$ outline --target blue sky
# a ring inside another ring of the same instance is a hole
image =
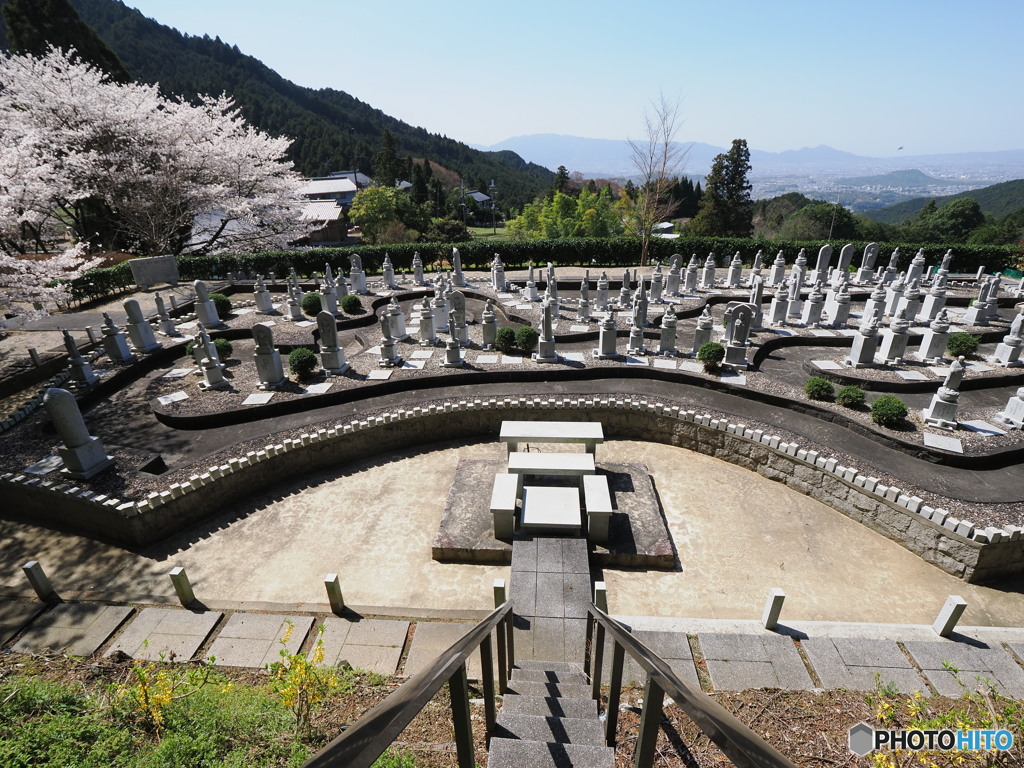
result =
[[[779,151],[823,144],[861,155],[927,154],[1024,148],[1024,102],[1019,93],[1024,65],[1024,3],[1019,0],[859,0],[693,1],[520,0],[514,3],[406,0],[123,0],[146,15],[188,34],[219,36],[302,86],[338,88],[404,121],[468,143],[488,145],[522,134],[549,133],[616,139],[643,137],[642,114],[659,93],[680,101],[683,124],[677,138],[727,147],[734,138],[745,138],[753,149]]]

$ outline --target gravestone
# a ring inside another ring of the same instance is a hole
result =
[[[1022,323],[1024,323],[1024,308],[1021,308],[1013,320],[1008,333],[996,347],[992,361],[1004,367],[1016,367],[1021,365],[1020,359],[1021,349],[1024,344],[1022,337]]]
[[[392,297],[386,309],[391,336],[398,341],[402,341],[408,339],[408,334],[406,328],[406,318],[398,302],[396,297]]]
[[[749,341],[749,336],[753,326],[755,311],[751,304],[738,302],[730,302],[726,308],[724,317],[726,328],[724,339],[726,343],[724,364],[734,367],[747,367],[746,351]]]
[[[763,326],[763,311],[762,306],[763,302],[764,280],[761,275],[757,274],[752,276],[750,283],[750,291],[747,302],[756,308],[754,322],[754,327],[759,328]]]
[[[339,315],[337,297],[337,290],[334,276],[331,268],[329,264],[325,264],[325,268],[321,290],[321,309],[328,312],[333,316]]]
[[[199,323],[197,336],[198,340],[194,349],[194,354],[198,353],[199,370],[205,380],[198,385],[203,391],[227,388],[229,384],[224,377],[224,370],[226,366],[220,359],[216,347],[203,324]]]
[[[801,316],[801,322],[806,327],[820,327],[822,311],[824,307],[824,296],[822,292],[822,286],[821,282],[816,282],[813,286],[805,303],[803,309]]]
[[[878,323],[880,323],[885,314],[886,290],[883,280],[879,279],[873,291],[866,302],[862,316],[862,324],[867,318],[872,318]]]
[[[713,253],[710,253],[706,260],[702,271],[700,288],[704,290],[713,290],[715,286],[716,261]]]
[[[379,367],[386,368],[392,368],[402,365],[402,359],[397,353],[395,340],[391,333],[390,319],[386,311],[379,317],[379,325],[382,336],[379,346],[380,352],[380,358],[378,362]]]
[[[909,330],[910,324],[903,311],[898,311],[888,326],[882,333],[882,338],[877,358],[881,364],[896,365],[902,362],[909,339]]]
[[[865,316],[860,326],[858,335],[853,338],[851,352],[844,362],[848,366],[855,368],[873,367],[880,339],[878,333],[878,319],[873,316]]]
[[[350,267],[349,280],[352,293],[360,295],[367,295],[369,292],[367,288],[366,274],[364,273],[361,257],[357,254],[351,254],[349,258],[350,260]]]
[[[608,277],[606,272],[603,270],[597,282],[597,289],[595,307],[596,311],[601,312],[605,312],[609,311],[609,296]]]
[[[276,389],[287,382],[280,353],[275,349],[273,343],[272,326],[266,323],[255,323],[252,328],[252,333],[255,343],[255,349],[254,360],[260,382],[259,390]]]
[[[661,331],[659,341],[658,354],[663,355],[674,355],[677,353],[676,342],[678,319],[673,306],[669,305],[668,309],[662,317],[661,324]]]
[[[394,267],[389,255],[386,252],[382,266],[383,284],[386,289],[393,290],[399,289],[395,276]]]
[[[905,289],[896,306],[896,312],[902,310],[907,318],[912,322],[917,316],[921,307],[921,303],[919,281],[917,279],[909,281]]]
[[[448,304],[444,297],[443,283],[435,289],[435,295],[431,303],[431,310],[433,317],[433,322],[435,331],[443,331],[447,329],[448,310]]]
[[[807,274],[807,258],[805,249],[801,248],[795,260],[791,275],[795,277],[797,282],[798,286],[802,286],[806,280]]]
[[[1024,428],[1024,386],[1017,389],[1016,393],[1010,397],[1006,405],[1003,410],[995,415],[995,420],[1001,425],[1013,429],[1020,429]]]
[[[209,291],[205,282],[201,280],[197,280],[192,283],[197,296],[195,303],[195,308],[198,321],[207,327],[215,327],[223,325],[222,321],[218,314],[214,303],[209,297]]]
[[[742,287],[742,262],[739,251],[737,251],[731,261],[727,274],[726,283],[726,287],[732,289],[738,289]]]
[[[664,287],[664,277],[661,270],[661,265],[657,263],[651,280],[650,297],[650,301],[656,303],[660,303],[662,299],[662,295]]]
[[[614,310],[610,310],[608,315],[600,324],[598,348],[593,350],[593,356],[600,359],[609,359],[617,357],[617,327]]]
[[[414,254],[412,262],[413,272],[413,281],[416,286],[425,286],[423,263],[418,250]]]
[[[466,282],[463,272],[460,251],[455,247],[452,248],[452,262],[454,274],[453,279],[453,283],[455,287],[460,288],[466,287]]]
[[[497,292],[505,292],[507,289],[507,283],[505,278],[504,267],[499,255],[495,253],[491,266],[492,288]]]
[[[458,341],[464,346],[469,344],[469,330],[467,325],[465,296],[459,291],[452,291],[449,297],[450,317],[453,312],[456,323],[455,327]]]
[[[559,361],[555,348],[555,341],[553,317],[555,310],[555,301],[545,302],[543,309],[537,350],[532,358],[539,363],[550,363]]]
[[[829,321],[828,325],[833,328],[846,328],[850,314],[851,300],[847,282],[841,281],[837,290],[831,290],[825,304],[825,313],[828,317]]]
[[[536,284],[534,272],[534,267],[532,261],[529,264],[528,273],[528,277],[525,289],[524,298],[529,301],[532,302],[540,301],[540,296]]]
[[[874,268],[876,260],[880,250],[877,243],[869,243],[864,249],[860,269],[857,271],[855,280],[859,283],[874,282]]]
[[[284,319],[290,322],[300,322],[306,320],[301,309],[301,301],[296,293],[296,287],[290,279],[287,283],[287,289],[288,297],[286,301],[286,311]]]
[[[102,345],[108,357],[114,362],[129,362],[134,360],[135,356],[131,351],[124,335],[116,325],[108,313],[104,312],[103,317],[104,321],[101,328],[103,336]]]
[[[482,312],[482,321],[481,323],[483,348],[487,350],[493,350],[496,338],[497,330],[497,320],[494,308],[493,300],[489,298]]]
[[[920,360],[934,365],[943,362],[948,340],[950,322],[944,309],[939,314],[931,323],[923,335],[919,349],[916,355]]]
[[[75,396],[67,390],[56,388],[48,388],[44,396],[43,401],[48,415],[62,443],[57,452],[64,465],[63,472],[75,479],[87,480],[114,464],[112,457],[108,457],[100,439],[89,434]]]
[[[752,286],[755,277],[761,277],[761,273],[763,260],[763,251],[759,249],[756,253],[753,262],[752,268],[747,282],[748,286]]]
[[[305,293],[302,287],[298,276],[293,266],[289,270],[289,274],[287,279],[288,283],[292,285],[295,296],[300,305],[305,295]]]
[[[122,303],[127,316],[127,329],[129,338],[132,342],[133,352],[137,354],[148,354],[162,347],[161,343],[157,341],[152,327],[145,317],[137,300],[133,298],[129,298]]]
[[[577,315],[577,319],[581,322],[588,322],[591,318],[591,314],[589,296],[589,279],[585,277],[581,282],[580,289],[580,296]]]
[[[557,302],[555,309],[556,313],[560,308],[560,298],[558,292],[557,278],[555,272],[555,266],[550,262],[547,263],[547,272],[546,287],[555,301]]]
[[[855,250],[853,244],[847,244],[841,249],[837,265],[831,272],[831,279],[830,283],[834,289],[838,289],[839,281],[848,282],[850,277],[849,268],[853,258]]]
[[[273,302],[270,293],[265,284],[263,276],[258,274],[254,286],[254,299],[256,306],[256,312],[260,314],[270,314],[274,312]]]
[[[770,303],[768,317],[768,325],[772,327],[776,326],[785,325],[788,313],[788,285],[785,283],[775,287],[773,297]]]
[[[933,278],[931,287],[925,297],[919,313],[917,317],[917,321],[927,323],[932,321],[944,308],[946,301],[946,276],[940,274]]]
[[[437,344],[438,340],[435,329],[434,318],[434,314],[429,299],[425,297],[421,308],[419,330],[418,334],[420,346],[433,346]]]
[[[678,296],[680,292],[681,280],[681,260],[682,258],[680,254],[673,254],[671,258],[670,267],[666,282],[665,293],[670,297]]]
[[[702,346],[712,340],[713,318],[707,306],[706,306],[697,320],[693,340],[693,345],[691,351],[691,356],[695,356]]]
[[[813,284],[827,281],[829,276],[829,265],[831,260],[833,249],[831,245],[826,244],[820,247],[815,267],[808,277],[809,283]]]
[[[898,272],[899,248],[897,247],[892,253],[888,263],[881,275],[879,276],[883,285],[888,285],[896,279]]]
[[[924,254],[923,249],[919,249],[912,260],[909,268],[907,272],[907,282],[910,283],[916,280],[919,282],[923,279],[926,262],[926,258]]]
[[[459,343],[454,312],[449,312],[448,323],[449,340],[446,344],[445,357],[442,367],[462,367],[464,364],[464,359],[461,353],[461,347]]]
[[[154,296],[158,317],[159,317],[158,332],[166,336],[178,337],[182,335],[177,329],[173,320],[168,313],[162,297],[158,292]]]
[[[340,347],[336,319],[329,312],[321,311],[317,316],[316,320],[319,334],[320,356],[321,366],[328,376],[338,376],[344,374],[350,367],[346,360],[344,349]]]
[[[989,304],[992,285],[990,281],[986,279],[981,282],[977,298],[972,303],[964,317],[964,325],[975,326],[987,325],[990,308]]]
[[[89,386],[96,383],[99,379],[88,362],[86,362],[78,350],[77,345],[70,333],[65,329],[61,329],[64,345],[67,351],[72,381],[79,386]]]
[[[696,254],[693,254],[689,262],[684,275],[684,284],[683,289],[685,293],[692,294],[697,290],[697,282],[699,267]]]
[[[128,263],[132,273],[134,281],[139,288],[145,289],[154,285],[166,283],[176,287],[180,279],[174,255],[169,255],[152,257],[139,257],[130,259]]]
[[[800,297],[802,282],[802,274],[797,267],[793,267],[787,285],[788,289],[787,304],[787,320],[791,318],[798,320],[802,315],[802,311],[803,303]]]
[[[785,270],[785,260],[781,249],[775,258],[771,269],[769,273],[768,284],[774,287],[782,285],[786,279]]]
[[[627,353],[633,355],[642,355],[646,354],[646,350],[645,341],[643,333],[643,326],[640,316],[640,311],[639,302],[634,301],[633,310],[630,329],[627,346]]]
[[[890,317],[894,316],[899,308],[899,303],[908,286],[902,273],[896,280],[889,284],[886,288],[885,309],[884,314]]]
[[[953,361],[943,383],[933,397],[929,406],[923,412],[923,417],[926,424],[944,430],[951,431],[957,427],[957,420],[956,415],[958,407],[959,390],[964,375],[963,356]]]
[[[630,277],[629,269],[624,271],[618,299],[618,304],[620,309],[623,309],[631,304]]]

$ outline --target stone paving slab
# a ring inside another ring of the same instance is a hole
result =
[[[692,683],[699,688],[700,685],[687,635],[683,632],[651,630],[637,630],[632,633],[637,639],[664,659],[678,676],[685,681]],[[623,678],[628,684],[641,685],[646,681],[646,674],[637,663],[627,653],[625,660]],[[611,664],[611,644],[607,643],[605,653],[605,664]]]
[[[403,676],[411,676],[418,673],[472,629],[474,625],[470,624],[419,621],[416,625],[409,651],[404,667]],[[467,660],[467,673],[470,678],[476,680],[481,679],[481,663],[479,651],[474,651]],[[496,656],[496,644],[492,642],[492,653]]]
[[[533,571],[517,571],[513,570],[510,577],[510,589],[509,594],[513,602],[513,609],[515,614],[528,617],[537,615],[536,603],[537,583],[537,574]]]
[[[562,569],[564,574],[585,574],[590,575],[590,568],[587,545],[584,539],[575,539],[567,538],[563,540],[562,553]]]
[[[697,635],[715,690],[743,690],[748,688],[773,687],[795,690],[810,690],[814,685],[792,640],[788,636],[774,635],[753,636],[734,634],[701,633]]]
[[[409,628],[409,621],[374,619],[363,619],[355,621],[328,616],[324,621],[324,664],[332,667],[346,661],[352,667],[391,676],[397,670]]]
[[[109,656],[118,651],[136,659],[161,660],[176,662],[185,662],[191,660],[224,614],[214,611],[196,611],[150,607],[142,610],[111,645],[104,655]]]
[[[39,614],[46,607],[44,603],[34,602],[4,601],[0,603],[0,644],[6,643],[20,631],[27,624]]]
[[[18,641],[12,646],[12,650],[22,653],[40,653],[48,649],[65,653],[69,655],[85,657],[90,656],[109,638],[133,611],[131,607],[81,603],[77,604],[62,603],[56,606],[33,622]]]
[[[802,645],[814,669],[825,688],[844,688],[852,690],[873,690],[877,684],[894,686],[902,693],[908,694],[918,691],[928,695],[927,686],[894,641],[885,639],[847,638],[818,638],[803,639]]]
[[[990,681],[1000,693],[1016,698],[1024,698],[1024,671],[1005,650],[999,647],[975,641],[971,643],[943,640],[939,641],[907,641],[905,646],[930,682],[941,695],[957,697],[968,691],[973,691],[986,681]]]
[[[213,658],[217,666],[260,668],[281,660],[281,649],[286,649],[291,653],[298,652],[314,622],[312,616],[293,616],[278,614],[259,614],[238,612],[231,616],[207,652],[207,658]],[[288,642],[282,642],[288,634]]]

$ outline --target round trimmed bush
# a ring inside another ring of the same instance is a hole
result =
[[[223,360],[229,357],[233,351],[233,347],[229,339],[217,337],[219,338],[212,339],[219,358]],[[191,355],[195,346],[195,341],[189,341],[186,346],[186,354]]]
[[[908,413],[907,405],[900,399],[892,395],[883,395],[874,401],[871,406],[871,417],[873,421],[881,426],[891,428],[899,426],[903,423]]]
[[[495,348],[499,351],[505,354],[509,354],[515,349],[516,343],[516,334],[514,329],[510,327],[502,327],[497,331],[494,344]]]
[[[839,404],[845,407],[853,408],[861,406],[865,401],[865,396],[864,392],[859,386],[853,385],[848,385],[840,388],[835,396],[835,401]]]
[[[955,332],[948,335],[947,348],[952,357],[957,358],[961,356],[965,357],[969,357],[975,354],[977,350],[979,342],[978,337],[965,332]]]
[[[348,294],[341,299],[340,306],[343,311],[348,314],[360,314],[364,312],[362,304],[358,296],[353,294]]]
[[[209,294],[209,299],[213,302],[218,315],[222,319],[224,319],[231,314],[232,308],[232,304],[229,298],[225,295],[221,293],[213,293]]]
[[[539,337],[538,331],[531,326],[522,326],[516,333],[516,346],[525,354],[530,354],[536,349]]]
[[[808,398],[815,400],[830,400],[834,397],[835,389],[831,381],[822,377],[811,377],[804,383],[803,390]]]
[[[697,359],[703,363],[705,372],[717,372],[720,368],[725,356],[725,349],[722,344],[715,342],[707,342],[700,347],[697,353]]]
[[[288,361],[290,372],[297,377],[299,381],[304,381],[308,380],[316,369],[318,364],[318,359],[316,354],[308,348],[300,347],[295,349],[289,354]]]
[[[309,316],[316,316],[322,309],[322,298],[320,293],[311,292],[305,294],[301,302],[301,308],[303,313]]]

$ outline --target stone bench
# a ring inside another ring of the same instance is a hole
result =
[[[601,422],[514,421],[503,421],[500,432],[499,441],[507,444],[509,454],[518,450],[518,444],[522,442],[531,443],[553,443],[584,444],[587,453],[594,454],[596,450],[596,444],[604,442],[603,428]]]
[[[588,540],[598,544],[608,544],[610,519],[613,512],[611,496],[607,476],[595,474],[583,476],[584,507],[586,512],[588,529],[587,536]]]
[[[572,487],[526,486],[523,489],[523,500],[521,526],[523,531],[554,532],[578,534],[582,526],[579,489]]]
[[[561,453],[511,452],[508,457],[508,473],[515,475],[556,476],[576,476],[580,477],[594,474],[595,466],[594,455],[590,453]]]
[[[490,504],[490,511],[493,517],[494,531],[495,538],[510,540],[514,534],[516,508],[519,490],[521,475],[498,473],[495,477]]]

